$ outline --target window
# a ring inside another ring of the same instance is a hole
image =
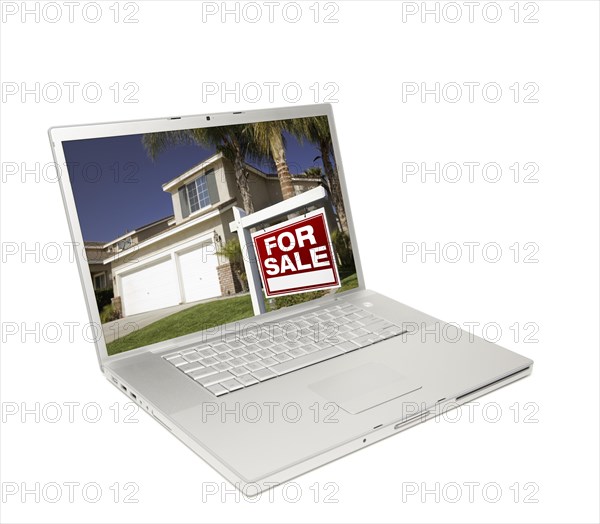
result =
[[[217,186],[216,178],[214,169],[209,169],[204,175],[197,178],[187,185],[183,185],[178,188],[178,193],[181,211],[181,215],[183,219],[187,218],[190,214],[208,207],[212,204],[217,204],[219,201],[219,194]]]
[[[211,204],[207,181],[205,176],[203,176],[198,178],[186,186],[190,212],[193,212],[208,206]]]
[[[101,273],[94,276],[94,288],[97,290],[106,288],[106,278],[105,273]]]
[[[131,247],[132,243],[132,238],[130,237],[125,238],[127,239],[120,240],[117,244],[118,250],[120,251],[125,250]]]

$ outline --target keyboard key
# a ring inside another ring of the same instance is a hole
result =
[[[229,379],[231,380],[227,380],[220,383],[221,386],[224,387],[230,391],[235,391],[243,388],[243,385],[235,379]]]
[[[316,347],[320,349],[324,349],[333,345],[325,339],[326,340],[322,340],[316,341],[313,343]]]
[[[167,360],[171,360],[175,358],[181,357],[180,353],[178,352],[174,352],[176,353],[172,353],[165,355],[163,355],[163,358]]]
[[[310,353],[321,350],[319,348],[313,344],[309,344],[302,347],[302,348],[306,353]]]
[[[268,369],[265,368],[252,372],[252,375],[261,382],[269,379],[277,377],[277,374],[272,371]]]
[[[188,362],[196,362],[202,359],[202,357],[199,353],[195,352],[194,352],[186,354],[181,357]]]
[[[278,361],[274,359],[269,357],[269,358],[262,359],[260,362],[264,367],[270,367],[275,365],[278,364]]]
[[[271,357],[275,354],[274,353],[266,349],[263,349],[255,353],[262,359]]]
[[[231,350],[241,348],[245,347],[244,346],[244,345],[241,341],[237,340],[233,340],[233,341],[226,342],[226,344]]]
[[[213,357],[207,357],[209,358],[205,358],[200,361],[201,364],[207,367],[218,363],[218,361]]]
[[[263,369],[262,363],[261,365],[260,362],[253,362],[245,364],[245,367],[251,371],[252,372],[262,369]]]
[[[359,349],[360,346],[351,340],[347,341],[343,341],[335,345],[336,348],[346,352],[355,351],[353,350]]]
[[[380,336],[370,333],[369,333],[356,338],[351,339],[353,340],[352,341],[362,347],[364,347],[371,344],[380,338],[378,337]]]
[[[200,369],[190,372],[189,376],[196,380],[197,380],[216,373],[218,372],[214,369],[210,367],[206,368]]]
[[[232,374],[226,371],[216,373],[200,378],[196,378],[197,381],[204,386],[208,386],[219,383],[234,378]]]
[[[288,354],[295,358],[307,354],[305,353],[307,352],[300,348],[294,348],[289,351]]]
[[[229,392],[229,390],[228,390],[219,384],[214,384],[216,385],[208,386],[207,389],[213,394],[218,397]]]
[[[232,367],[236,367],[241,366],[246,364],[246,363],[243,359],[239,358],[233,358],[228,362]]]
[[[255,378],[250,374],[243,374],[245,375],[238,376],[237,379],[242,385],[246,387],[258,383],[258,380]]]
[[[211,357],[215,355],[217,353],[210,348],[206,348],[199,351],[200,355],[204,358]]]
[[[242,357],[242,360],[249,363],[258,361],[261,359],[255,354],[249,354]]]
[[[180,356],[178,357],[176,357],[169,360],[170,363],[177,367],[187,364],[186,360],[185,360]]]
[[[341,305],[340,309],[347,313],[355,312],[360,310],[361,309],[352,304],[345,304]]]
[[[400,334],[404,332],[403,331],[400,327],[393,325],[395,326],[385,329],[378,334],[384,338],[389,338]]]
[[[261,347],[256,344],[253,344],[245,347],[245,351],[250,354],[254,353],[262,349],[261,348]]]
[[[217,362],[219,363],[213,365],[212,368],[218,371],[225,371],[231,369],[232,367],[229,362]]]
[[[230,372],[237,377],[250,373],[250,371],[244,366],[240,366],[231,369]]]
[[[187,373],[188,373],[197,369],[201,369],[204,367],[201,363],[197,362],[193,362],[191,363],[187,363],[181,366],[179,366],[179,369]]]
[[[357,320],[357,324],[364,326],[371,324],[377,323],[380,319],[379,318],[374,316],[375,315],[369,315]]]
[[[230,350],[230,349],[227,345],[223,343],[220,343],[215,345],[211,348],[217,353],[220,354],[224,353],[228,353]]]
[[[280,375],[293,371],[343,354],[343,352],[333,347],[309,354],[284,362],[272,367],[271,369]]]
[[[218,354],[214,356],[215,359],[220,362],[225,362],[232,359],[233,358],[231,354],[227,353],[221,353],[223,354]]]
[[[287,352],[288,348],[282,344],[278,344],[269,349],[275,354],[279,354],[282,353]]]
[[[293,359],[292,358],[288,353],[283,353],[281,354],[273,356],[275,357],[273,358],[279,362],[285,362]]]
[[[230,354],[234,356],[235,357],[241,357],[247,355],[247,353],[245,350],[241,349],[233,349]]]

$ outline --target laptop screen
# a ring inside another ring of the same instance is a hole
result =
[[[358,283],[342,194],[327,116],[294,119],[134,135],[63,141],[64,152],[85,246],[86,257],[107,350],[110,355],[205,330],[358,287]]]

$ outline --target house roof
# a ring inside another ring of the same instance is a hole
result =
[[[158,241],[180,232],[217,216],[224,211],[229,209],[233,206],[235,201],[234,199],[230,199],[229,201],[219,204],[214,205],[205,213],[195,218],[174,226],[168,228],[144,240],[135,246],[136,249],[141,249]],[[117,261],[128,256],[131,252],[128,250],[124,250],[104,260],[103,263],[106,264]]]
[[[103,248],[109,247],[111,245],[121,240],[128,238],[128,237],[139,233],[145,230],[158,224],[166,221],[167,222],[173,219],[174,215],[170,215],[160,219],[144,225],[137,228],[129,232],[125,233],[117,238],[103,244]]]
[[[200,163],[194,166],[190,169],[182,174],[171,180],[162,185],[163,190],[168,192],[177,186],[182,182],[202,170],[205,169],[219,160],[224,157],[222,153],[217,153]]]
[[[169,192],[186,180],[197,174],[201,171],[209,167],[221,159],[225,158],[222,153],[217,153],[200,163],[194,166],[182,174],[162,185],[163,190]],[[245,162],[244,162],[246,169],[256,175],[269,180],[278,180],[278,175],[275,173],[266,173],[259,169]],[[291,174],[293,180],[313,180],[304,176]]]

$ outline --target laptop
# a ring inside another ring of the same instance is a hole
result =
[[[533,361],[365,287],[331,105],[316,105],[52,128],[49,134],[55,161],[61,173],[60,184],[100,369],[110,383],[132,400],[248,497],[421,423],[530,374]],[[386,263],[380,270],[393,271]]]

